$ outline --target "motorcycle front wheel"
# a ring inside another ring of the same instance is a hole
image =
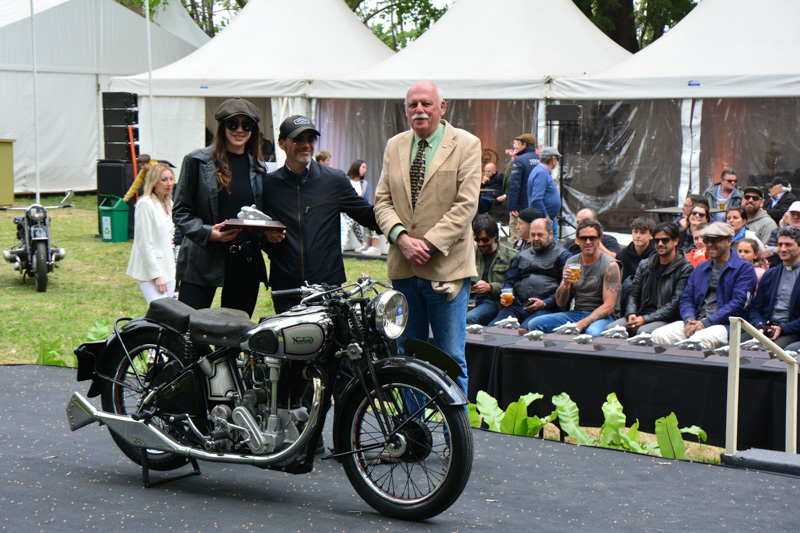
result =
[[[158,335],[156,331],[143,330],[122,335],[130,357],[130,362],[119,342],[110,349],[106,356],[111,375],[115,381],[106,381],[101,397],[103,410],[125,416],[135,413],[140,410],[140,402],[165,375],[175,375],[185,367],[184,349],[181,340],[171,335]],[[187,458],[171,453],[157,450],[147,449],[148,467],[152,470],[164,471],[179,468],[187,463]],[[135,463],[141,465],[141,448],[134,446],[110,429],[113,439],[122,452]],[[163,421],[154,417],[150,422],[168,433],[169,429]]]
[[[35,251],[33,261],[33,271],[35,288],[37,292],[45,292],[47,288],[48,271],[47,262],[47,244],[41,241],[36,243]]]
[[[383,372],[379,377],[383,402],[371,389],[369,398],[362,392],[355,394],[343,407],[337,450],[341,452],[356,451],[342,457],[343,467],[351,483],[360,496],[372,507],[385,515],[406,520],[423,520],[439,514],[455,502],[463,490],[470,475],[473,458],[473,443],[466,411],[463,405],[448,405],[441,400],[430,385],[412,376]],[[395,432],[387,441],[380,424],[388,425],[387,433]]]

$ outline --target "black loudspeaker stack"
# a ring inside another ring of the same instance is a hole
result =
[[[132,129],[135,153],[138,158],[139,152],[138,142],[139,138],[138,126],[138,101],[137,94],[120,92],[106,92],[102,94],[105,149],[105,159],[110,160],[132,160],[132,156],[129,138],[128,125]]]

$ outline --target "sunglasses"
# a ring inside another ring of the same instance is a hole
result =
[[[734,179],[725,179],[727,180],[723,180],[729,183],[737,183],[738,180]]]
[[[702,240],[705,244],[711,244],[715,245],[722,241],[726,239],[725,237],[703,237]]]
[[[653,241],[657,244],[665,244],[673,240],[670,238],[653,238]]]
[[[757,201],[762,199],[761,196],[748,194],[749,195],[744,195],[744,199],[749,200]]]
[[[589,242],[595,242],[600,238],[597,236],[578,236],[577,239],[578,241]]]
[[[290,139],[296,144],[301,144],[306,141],[310,144],[315,144],[318,138],[316,134],[310,134],[306,135],[299,135]]]
[[[239,127],[241,125],[242,130],[246,132],[250,132],[254,129],[256,124],[254,120],[248,119],[244,119],[240,121],[234,118],[230,118],[225,120],[225,127],[230,131],[236,131]]]
[[[706,213],[703,211],[692,211],[689,216],[693,216],[706,217]]]
[[[477,237],[474,239],[476,243],[480,244],[492,242],[491,241],[494,239],[490,237],[481,238],[477,238]]]

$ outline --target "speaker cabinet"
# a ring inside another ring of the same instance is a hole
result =
[[[105,156],[107,160],[131,160],[139,155],[139,151],[137,142],[139,138],[137,125],[138,121],[138,97],[135,93],[110,92],[102,94],[105,150]],[[132,128],[134,145],[134,156],[131,152],[128,126]]]
[[[123,160],[107,160],[99,160],[97,164],[97,182],[98,208],[105,196],[111,195],[123,198],[136,177],[133,174],[133,166],[132,162]],[[130,205],[129,214],[129,235],[133,235],[134,210],[132,205]],[[98,233],[102,234],[100,217],[98,215]]]
[[[545,106],[545,117],[547,122],[580,122],[582,109],[580,105],[574,104],[565,104],[561,105],[553,104]]]

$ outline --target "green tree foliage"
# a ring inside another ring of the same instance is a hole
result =
[[[345,0],[352,11],[386,44],[395,51],[402,49],[421,35],[446,12],[447,6],[438,9],[432,0]]]

